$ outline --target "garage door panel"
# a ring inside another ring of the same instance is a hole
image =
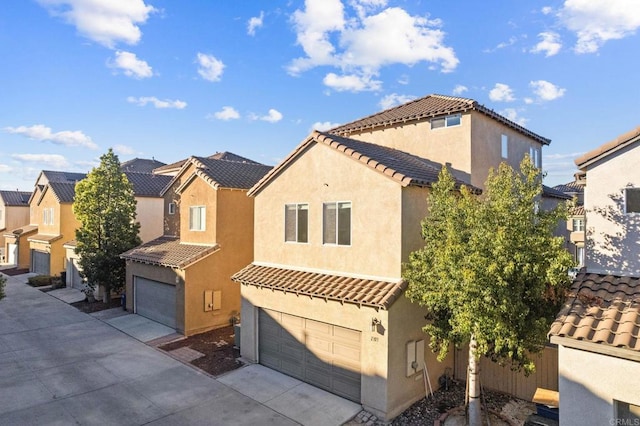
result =
[[[134,277],[134,296],[135,312],[140,315],[148,318],[173,328],[176,328],[176,290],[175,286],[169,284],[140,277]]]
[[[32,250],[31,252],[32,272],[39,274],[48,275],[50,274],[50,255],[49,253],[36,250]]]
[[[259,313],[259,359],[262,364],[344,397],[359,402],[361,381],[360,364],[360,351],[361,341],[360,332],[346,329],[330,324],[269,310],[263,309]]]

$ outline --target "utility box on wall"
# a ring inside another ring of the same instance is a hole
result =
[[[406,347],[406,377],[412,376],[414,374],[423,370],[424,368],[424,340],[417,341],[411,341],[407,342]]]
[[[207,312],[211,311],[220,310],[222,302],[221,297],[222,292],[220,291],[206,290],[204,293],[204,311]]]

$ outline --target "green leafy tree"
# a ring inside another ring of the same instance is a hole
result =
[[[480,425],[479,358],[483,356],[529,374],[536,368],[529,355],[544,350],[547,332],[571,282],[568,271],[574,264],[572,257],[564,247],[563,237],[554,237],[553,232],[560,220],[566,220],[567,207],[564,203],[549,211],[539,208],[542,190],[542,175],[526,156],[520,165],[520,173],[504,163],[489,173],[484,194],[478,196],[464,186],[458,189],[450,172],[444,167],[428,198],[428,214],[422,223],[423,248],[412,253],[404,271],[404,277],[409,283],[406,295],[413,301],[427,308],[429,313],[424,331],[430,335],[432,349],[442,361],[452,345],[469,344],[469,420],[472,425]]]
[[[108,301],[112,291],[120,292],[124,285],[126,269],[124,260],[120,259],[120,254],[140,244],[139,225],[136,221],[136,203],[132,185],[121,170],[118,157],[110,150],[100,158],[100,165],[92,170],[87,177],[76,184],[73,211],[81,226],[76,231],[77,245],[75,251],[80,257],[79,263],[88,285],[86,291],[88,296],[92,295],[96,285],[104,289],[104,302]]]

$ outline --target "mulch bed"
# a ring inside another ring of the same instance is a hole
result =
[[[86,299],[83,301],[72,303],[70,304],[85,313],[91,313],[114,308],[121,307],[121,300],[118,296],[118,298],[112,298],[110,302],[106,303],[99,301],[90,302]]]
[[[22,275],[23,274],[29,273],[29,269],[10,268],[6,269],[0,270],[0,272],[8,276]]]
[[[184,338],[180,340],[168,343],[158,347],[167,352],[183,347],[188,347],[205,355],[192,361],[191,364],[208,373],[214,376],[218,376],[224,373],[238,368],[244,365],[238,359],[240,356],[240,350],[234,347],[234,330],[233,326],[228,326],[217,329]]]

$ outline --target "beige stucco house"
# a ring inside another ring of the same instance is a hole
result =
[[[402,266],[411,252],[421,247],[421,221],[426,213],[426,200],[430,185],[435,182],[442,164],[448,163],[459,184],[483,185],[489,169],[505,161],[517,167],[525,154],[533,153],[534,161],[540,161],[539,151],[548,141],[468,99],[432,95],[336,128],[326,133],[313,132],[284,160],[248,192],[255,200],[255,257],[253,262],[234,275],[233,279],[241,284],[242,298],[241,354],[244,358],[270,367],[357,402],[381,418],[391,419],[425,395],[423,371],[435,386],[446,368],[453,368],[453,356],[440,363],[428,349],[428,338],[422,331],[426,312],[403,296],[406,284],[402,279]]]
[[[3,190],[0,193],[0,263],[17,264],[18,256],[18,248],[16,244],[9,245],[6,241],[5,233],[9,232],[11,239],[13,239],[12,231],[24,225],[28,225],[30,221],[29,212],[29,201],[31,194],[30,192],[14,190],[15,191]]]
[[[637,166],[640,162],[640,127],[626,133],[575,160],[578,168],[587,175],[584,193],[584,205],[586,217],[586,271],[578,275],[572,289],[572,295],[552,326],[549,339],[559,347],[560,423],[565,424],[599,425],[604,424],[640,424],[640,395],[638,384],[640,373],[640,238],[640,173]]]
[[[240,314],[240,288],[230,280],[230,275],[253,259],[253,242],[254,200],[246,195],[248,189],[272,168],[229,153],[221,153],[217,158],[193,157],[186,160],[163,192],[169,233],[122,254],[127,263],[126,293],[127,297],[127,309],[174,328],[181,333],[189,335],[230,324]]]

